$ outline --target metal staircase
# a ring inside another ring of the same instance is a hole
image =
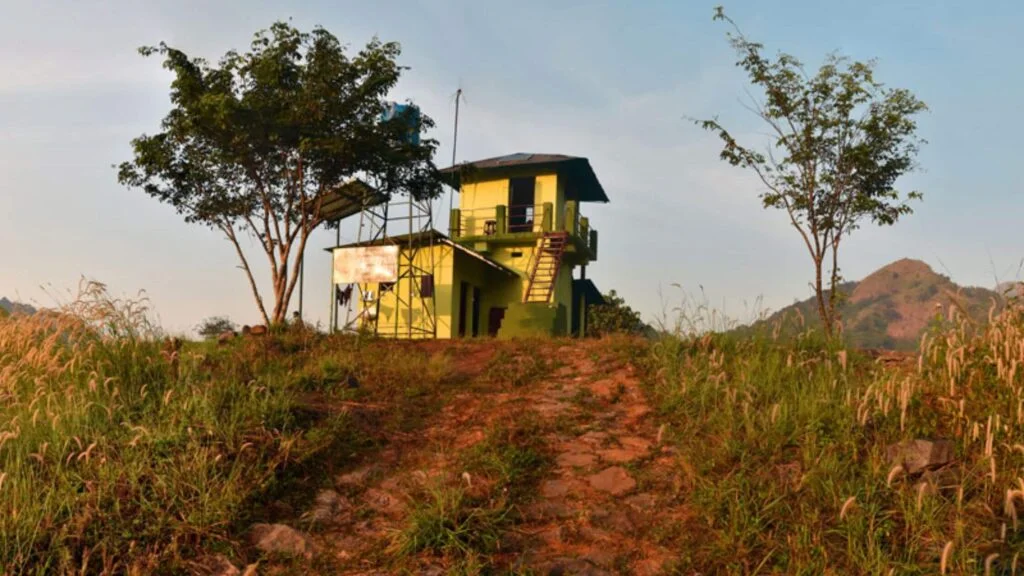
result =
[[[558,276],[564,254],[568,241],[568,232],[547,232],[538,240],[539,244],[534,256],[527,287],[523,300],[524,303],[545,303],[550,302]]]

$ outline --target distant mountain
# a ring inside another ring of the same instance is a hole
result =
[[[917,346],[924,331],[935,317],[939,307],[945,310],[955,302],[973,318],[980,320],[985,319],[994,301],[999,306],[1005,298],[995,291],[977,287],[960,287],[945,276],[935,273],[925,262],[909,259],[901,259],[878,270],[858,282],[848,282],[840,286],[840,292],[848,297],[840,307],[846,340],[852,346],[861,348],[912,349]],[[820,326],[815,298],[811,298],[785,308],[754,325],[773,326],[780,322],[789,331],[796,330],[796,317],[803,316],[804,326]]]
[[[34,314],[37,310],[35,308],[29,305],[12,301],[4,297],[0,297],[0,309],[6,314]]]

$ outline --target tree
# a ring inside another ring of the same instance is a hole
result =
[[[618,296],[615,290],[612,290],[604,296],[605,304],[594,305],[589,307],[588,311],[587,334],[593,336],[600,336],[615,333],[638,334],[644,333],[648,326],[643,322],[639,312],[635,311],[627,305],[622,297]]]
[[[769,142],[761,151],[740,144],[716,119],[695,121],[700,127],[718,134],[724,144],[720,157],[731,164],[752,170],[767,190],[760,195],[764,207],[785,210],[793,227],[798,231],[813,261],[815,274],[813,286],[825,334],[830,339],[835,335],[839,321],[837,305],[842,297],[838,289],[842,280],[838,263],[841,243],[866,220],[879,225],[891,225],[912,211],[909,202],[923,197],[916,190],[903,195],[894,185],[898,178],[916,167],[915,159],[923,140],[917,137],[915,116],[928,108],[907,89],[890,89],[874,79],[875,61],[859,62],[832,53],[813,76],[809,76],[800,60],[782,52],[772,59],[763,55],[763,45],[748,40],[719,6],[713,19],[727,21],[736,32],[727,35],[738,56],[737,66],[745,71],[751,83],[764,91],[763,101],[752,97],[747,107],[768,126]]]
[[[237,327],[235,323],[228,318],[223,316],[215,316],[203,320],[196,328],[196,333],[208,340],[216,338],[226,332],[234,332]]]
[[[268,324],[284,322],[309,234],[324,222],[323,203],[330,194],[357,188],[341,186],[358,176],[385,195],[408,194],[420,200],[435,197],[441,192],[440,178],[432,161],[437,141],[408,137],[434,125],[428,117],[409,112],[383,121],[384,98],[396,83],[403,68],[396,63],[400,45],[372,40],[351,59],[337,38],[319,26],[307,34],[280,22],[256,34],[248,53],[228,51],[215,66],[164,44],[139,49],[144,56],[161,55],[164,67],[174,74],[170,95],[172,106],[156,135],[142,135],[132,141],[134,160],[119,165],[118,180],[174,207],[187,221],[222,231],[234,247],[263,318]],[[274,302],[269,314],[240,241],[243,234],[251,235],[268,258]]]

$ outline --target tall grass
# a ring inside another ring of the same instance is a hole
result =
[[[166,347],[149,321],[145,301],[109,298],[102,284],[86,283],[74,301],[38,314],[0,319],[0,574],[117,573],[145,574],[181,572],[184,562],[199,549],[229,544],[232,524],[244,511],[248,499],[270,481],[278,468],[298,455],[304,439],[295,422],[294,388],[271,371],[253,379],[235,369],[221,369],[216,352]]]
[[[954,307],[923,341],[917,365],[901,369],[883,368],[851,351],[829,349],[807,333],[792,341],[769,334],[746,338],[713,334],[662,338],[652,345],[647,358],[650,391],[680,455],[680,507],[692,512],[673,543],[680,554],[679,573],[894,574],[974,573],[1016,573],[1024,547],[1019,518],[1024,511],[1024,376],[1024,309],[1012,307],[983,325],[974,325]],[[949,438],[955,441],[957,461],[949,472],[912,479],[887,460],[886,446],[910,438]]]

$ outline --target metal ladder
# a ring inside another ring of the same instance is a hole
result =
[[[559,273],[563,257],[568,241],[568,232],[546,232],[540,239],[530,272],[527,289],[523,299],[524,303],[538,302],[545,303],[550,302]]]

